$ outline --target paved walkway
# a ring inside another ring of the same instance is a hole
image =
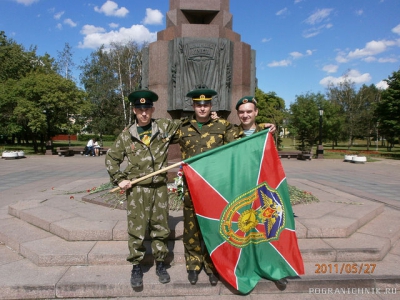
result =
[[[123,211],[118,212],[105,208],[93,208],[93,204],[83,203],[79,201],[85,190],[109,181],[104,165],[104,157],[86,157],[30,156],[24,159],[10,160],[0,160],[0,299],[49,298],[52,293],[61,298],[83,298],[118,297],[124,299],[141,297],[171,299],[221,299],[270,297],[277,299],[388,299],[397,299],[400,292],[400,201],[400,161],[384,160],[372,163],[356,164],[334,160],[321,160],[303,161],[292,159],[281,159],[289,182],[320,197],[321,202],[309,205],[295,206],[297,232],[307,274],[300,280],[291,281],[286,292],[279,292],[269,281],[261,282],[251,294],[246,296],[235,296],[223,283],[212,289],[204,278],[194,287],[187,283],[183,265],[171,266],[172,282],[166,285],[159,284],[153,270],[145,273],[145,282],[149,282],[148,288],[140,293],[131,293],[129,283],[130,266],[117,259],[109,266],[93,265],[86,268],[79,265],[71,266],[38,267],[30,261],[40,264],[42,258],[34,249],[46,249],[42,241],[59,239],[46,232],[35,241],[26,236],[24,241],[15,241],[15,227],[24,220],[39,227],[46,218],[55,219],[59,216],[50,214],[57,208],[65,214],[75,214],[73,219],[86,218],[95,221],[114,220],[122,223],[125,218]],[[376,264],[376,269],[368,274],[352,274],[345,269],[354,263],[364,272],[366,264]],[[111,251],[121,251],[122,255],[126,246],[123,237],[113,244]],[[100,242],[94,242],[95,247],[86,244],[91,254],[85,254],[88,258],[96,248],[98,260],[102,255]],[[182,261],[183,257],[176,242],[174,252],[176,262]],[[52,253],[44,259],[61,261],[64,257]],[[20,256],[17,251],[9,251],[10,244],[21,250],[29,259]],[[100,215],[98,220],[93,215],[93,210]],[[67,203],[72,194],[74,204]],[[345,266],[343,274],[338,271],[341,266]],[[173,213],[174,218],[179,219],[179,213]],[[106,277],[102,268],[107,268]],[[176,225],[175,233],[181,229]],[[59,223],[65,224],[65,218]]]
[[[373,163],[357,164],[337,160],[323,159],[321,160],[315,159],[311,161],[305,161],[281,159],[288,179],[302,178],[319,183],[325,186],[329,186],[350,194],[359,196],[365,199],[382,202],[400,209],[400,160],[381,160]]]

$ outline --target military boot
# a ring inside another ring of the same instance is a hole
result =
[[[284,291],[286,289],[288,281],[287,282],[286,278],[282,278],[282,279],[275,281],[274,282],[276,286],[280,291]]]
[[[193,270],[189,270],[188,273],[188,278],[189,282],[193,285],[195,285],[198,279],[198,275],[197,271]]]
[[[158,262],[156,262],[156,276],[157,274],[159,278],[159,282],[163,283],[164,284],[170,282],[170,276],[167,271],[165,267],[164,262],[160,261]]]
[[[209,275],[208,273],[209,279],[209,281],[212,286],[213,286],[217,285],[218,281],[218,278],[216,274],[212,273],[210,273]]]
[[[133,265],[133,267],[131,273],[131,284],[132,288],[137,288],[142,286],[143,284],[143,273],[140,265],[138,263],[137,265]]]

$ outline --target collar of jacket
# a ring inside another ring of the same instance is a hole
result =
[[[189,122],[194,124],[198,122],[196,119],[194,114],[187,120],[191,121]],[[207,124],[213,122],[218,121],[218,119],[215,120],[210,117],[209,116],[209,120],[208,121],[203,123],[203,124]]]
[[[137,129],[138,125],[136,119],[135,122],[129,127],[129,131],[131,135],[139,140],[140,140],[139,135]],[[151,119],[152,137],[156,134],[155,133],[159,131],[159,127],[155,119]]]
[[[244,134],[244,130],[242,126],[242,124],[236,125],[238,128],[239,129],[238,136],[243,136]],[[260,125],[256,123],[255,126],[256,124],[255,132],[258,132],[264,129],[260,126]]]

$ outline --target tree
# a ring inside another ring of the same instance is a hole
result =
[[[363,115],[365,102],[366,98],[365,98],[363,93],[357,93],[355,89],[355,83],[350,80],[346,74],[344,81],[337,84],[338,85],[331,84],[328,88],[327,96],[330,101],[340,107],[340,114],[343,114],[345,123],[344,124],[344,129],[346,133],[348,141],[348,150],[352,145],[355,137],[361,137],[365,135],[365,124],[366,120],[363,119]]]
[[[68,44],[70,43],[65,43],[64,49],[61,51],[57,51],[58,55],[57,62],[57,69],[60,75],[67,79],[69,79],[73,80],[72,73],[72,69],[75,65],[73,61],[73,54],[72,47]]]
[[[142,57],[140,47],[135,42],[131,41],[124,44],[120,43],[111,43],[111,48],[109,53],[113,68],[118,77],[118,85],[119,95],[123,109],[124,115],[125,125],[132,123],[132,108],[130,103],[126,101],[128,95],[133,91],[139,87],[141,79],[141,69],[142,65],[141,63]]]
[[[374,118],[377,105],[380,101],[381,97],[381,91],[373,84],[369,86],[364,85],[360,88],[357,94],[358,98],[359,98],[362,105],[360,111],[360,137],[363,138],[365,137],[367,140],[367,150],[369,150],[371,143],[371,138],[377,130],[377,123],[375,118]]]
[[[31,49],[30,51],[26,51],[22,45],[17,44],[14,40],[7,38],[4,31],[0,31],[0,82],[4,82],[10,79],[19,79],[23,77],[27,74],[33,69],[34,65],[37,60],[35,49]]]
[[[308,93],[304,95],[296,96],[296,99],[294,103],[290,105],[290,112],[289,121],[288,127],[290,132],[295,132],[300,142],[300,146],[297,148],[302,151],[312,151],[312,147],[316,142],[319,136],[319,111],[318,113],[320,107],[324,108],[323,106],[326,100],[322,94],[318,93]]]
[[[40,56],[36,56],[36,48],[32,47],[28,52],[22,45],[17,44],[14,40],[8,39],[3,30],[0,34],[0,108],[1,112],[0,119],[0,126],[1,130],[0,134],[12,137],[12,142],[16,137],[19,141],[25,128],[19,123],[14,113],[18,103],[18,97],[16,89],[21,81],[26,77],[32,74],[37,73],[47,74],[54,73],[53,68],[53,64],[54,60],[47,54]]]
[[[377,104],[376,115],[377,120],[379,123],[379,132],[386,138],[388,142],[387,146],[389,150],[393,147],[397,136],[399,139],[400,131],[400,70],[394,72],[385,80],[388,84],[388,89],[382,92],[382,100]]]
[[[257,123],[274,123],[277,128],[277,132],[279,133],[283,124],[285,113],[285,103],[283,99],[277,96],[275,92],[264,93],[263,91],[257,88],[255,93],[255,97],[258,102],[257,104],[259,112],[256,118]],[[279,134],[275,134],[275,143],[279,149],[281,142]]]
[[[70,80],[66,79],[55,73],[50,74],[32,73],[17,82],[13,87],[15,107],[13,113],[14,122],[21,128],[18,133],[32,139],[35,152],[38,152],[38,147],[37,140],[41,141],[42,150],[46,140],[50,140],[52,136],[65,130],[64,124],[68,124],[71,115],[80,115],[84,103],[85,93],[76,87],[75,83]]]
[[[104,46],[93,52],[80,68],[82,71],[80,79],[88,94],[89,99],[92,105],[92,109],[87,116],[91,121],[87,129],[101,135],[105,133],[113,134],[132,123],[132,108],[127,98],[129,94],[140,86],[141,78],[141,51],[139,46],[133,42],[129,42],[125,44],[117,43],[112,43],[110,49],[105,49]]]
[[[84,113],[85,117],[91,121],[86,124],[86,131],[88,131],[100,134],[100,139],[103,134],[112,134],[124,128],[123,109],[118,99],[118,80],[115,75],[111,60],[107,52],[101,47],[96,51],[92,52],[89,58],[85,59],[84,63],[80,68],[82,72],[80,78],[81,82],[84,87],[88,97],[89,105],[88,109]]]
[[[36,153],[39,147],[38,139],[43,149],[45,139],[49,140],[52,136],[72,128],[71,118],[79,119],[85,106],[85,93],[72,81],[62,77],[56,72],[57,68],[53,58],[46,53],[42,56],[36,55],[36,48],[32,47],[27,51],[13,40],[7,38],[4,32],[0,32],[0,74],[0,108],[1,112],[0,119],[1,131],[0,133],[17,139],[20,144],[22,140],[28,143],[31,139]]]
[[[347,136],[344,127],[345,122],[345,118],[342,112],[342,108],[336,103],[326,100],[321,105],[324,111],[323,120],[323,140],[332,141],[331,148],[333,149],[337,146],[339,141],[345,140]]]

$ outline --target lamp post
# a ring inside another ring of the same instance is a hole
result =
[[[45,154],[48,155],[52,155],[52,151],[53,149],[51,137],[50,128],[50,118],[49,113],[50,115],[50,110],[48,109],[44,109],[43,112],[46,116],[47,129],[46,144],[46,150]]]
[[[322,124],[323,120],[322,119],[324,111],[320,106],[319,111],[319,144],[317,148],[317,158],[323,158],[323,153],[322,136]]]
[[[67,113],[67,122],[68,138],[68,145],[70,148],[71,144],[71,136],[70,132],[71,128],[70,123],[70,116],[68,112]]]

